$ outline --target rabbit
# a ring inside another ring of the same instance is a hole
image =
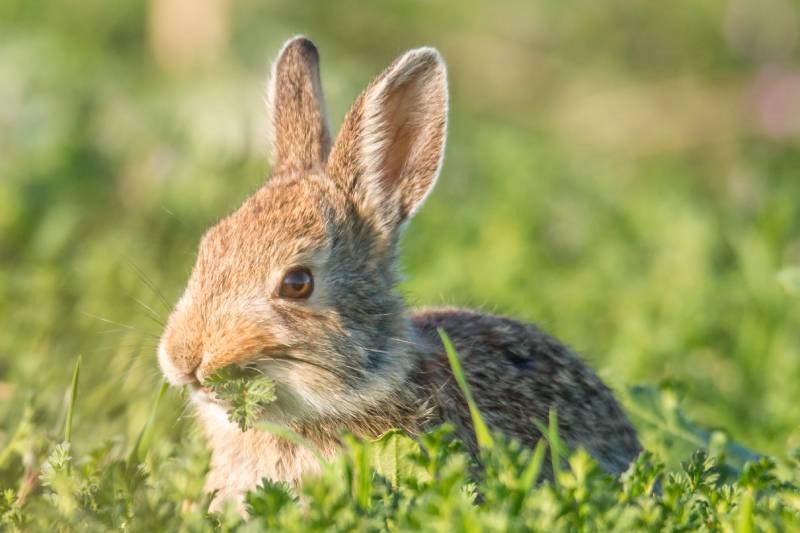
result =
[[[267,99],[270,115],[271,178],[236,210],[204,234],[187,286],[171,314],[159,344],[158,359],[165,378],[174,386],[190,385],[192,404],[211,450],[211,464],[205,489],[215,494],[210,510],[218,509],[229,499],[243,503],[243,495],[265,478],[295,484],[304,476],[320,472],[321,465],[310,450],[258,428],[243,431],[228,419],[224,408],[202,384],[206,377],[228,365],[253,366],[274,380],[277,400],[264,408],[262,419],[291,428],[315,446],[326,460],[336,455],[344,431],[369,439],[397,427],[413,436],[449,422],[468,450],[477,455],[478,448],[467,403],[453,376],[437,328],[449,334],[478,407],[489,427],[532,447],[541,437],[534,420],[547,424],[549,409],[557,411],[561,439],[571,448],[584,447],[609,473],[620,474],[641,451],[637,434],[609,388],[571,350],[536,327],[503,317],[457,308],[409,310],[396,291],[398,240],[433,188],[442,167],[447,125],[448,97],[446,66],[437,50],[427,47],[412,49],[394,61],[358,97],[334,140],[329,132],[320,80],[318,51],[311,41],[299,35],[285,43],[274,63]]]

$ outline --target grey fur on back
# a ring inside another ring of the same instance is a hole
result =
[[[417,378],[420,383],[446,383],[441,389],[431,384],[429,389],[434,398],[438,422],[446,421],[455,424],[460,435],[474,453],[476,445],[473,428],[466,402],[452,375],[437,329],[441,327],[446,331],[458,353],[466,377],[481,413],[489,426],[519,440],[529,446],[535,445],[541,435],[532,419],[547,425],[550,408],[556,409],[559,425],[559,436],[572,449],[579,447],[586,449],[608,473],[622,473],[641,451],[635,431],[609,389],[588,366],[565,346],[533,325],[506,318],[460,309],[440,308],[420,310],[413,315],[412,322],[416,331],[432,350],[421,358],[426,362]]]

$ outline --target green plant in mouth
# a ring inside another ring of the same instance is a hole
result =
[[[228,408],[227,412],[229,420],[237,424],[243,432],[254,426],[266,405],[276,400],[274,381],[257,370],[250,368],[241,368],[235,365],[230,365],[203,379],[203,385],[212,391],[217,399],[225,403]]]

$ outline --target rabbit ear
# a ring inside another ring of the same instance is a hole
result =
[[[380,229],[392,234],[417,211],[432,188],[440,171],[445,145],[447,111],[447,86],[446,67],[439,53],[434,48],[419,48],[407,52],[386,69],[359,97],[347,115],[333,148],[327,166],[328,175],[353,194],[358,207],[366,217],[374,219]]]
[[[331,147],[331,139],[325,114],[325,108],[320,79],[318,52],[314,44],[305,37],[299,36],[288,40],[279,53],[273,67],[267,95],[267,103],[270,114],[270,133],[273,173],[285,171],[306,171],[323,168]]]

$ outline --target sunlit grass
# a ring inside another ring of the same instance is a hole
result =
[[[173,62],[150,37],[150,2],[11,2],[0,6],[0,436],[0,481],[3,523],[50,530],[53,523],[158,530],[238,523],[238,514],[207,521],[202,486],[209,457],[181,393],[163,388],[155,356],[156,341],[193,265],[196,244],[205,229],[238,205],[267,175],[262,92],[270,60],[284,38],[303,31],[318,42],[333,128],[361,88],[401,50],[424,44],[438,46],[449,65],[451,105],[448,152],[439,184],[403,240],[403,293],[413,305],[463,304],[534,321],[572,346],[618,392],[653,457],[620,485],[606,479],[581,455],[571,458],[557,494],[542,486],[527,494],[547,452],[519,451],[483,429],[502,465],[476,488],[464,474],[467,459],[437,435],[420,438],[424,457],[410,457],[430,476],[413,487],[395,474],[388,486],[410,491],[399,497],[366,470],[354,471],[355,451],[300,497],[320,503],[308,518],[282,488],[267,484],[251,497],[276,528],[290,524],[356,523],[366,515],[351,506],[353,479],[359,480],[358,508],[388,513],[371,526],[390,527],[384,517],[414,507],[405,526],[447,530],[452,523],[502,529],[510,516],[536,516],[527,526],[572,528],[581,520],[615,520],[625,513],[669,516],[708,500],[730,530],[763,529],[797,512],[797,495],[770,476],[790,480],[800,436],[796,405],[800,404],[800,307],[797,270],[800,266],[800,133],[793,124],[798,50],[792,38],[798,9],[787,2],[600,2],[576,11],[571,4],[554,2],[460,3],[228,3],[229,11],[202,10],[228,30],[203,43],[203,57]],[[661,462],[664,501],[644,490]],[[705,483],[713,473],[734,484],[729,494]],[[718,464],[705,471],[696,447],[707,448]],[[758,461],[754,452],[775,458],[775,469]],[[396,450],[402,441],[388,438],[382,445]]]

